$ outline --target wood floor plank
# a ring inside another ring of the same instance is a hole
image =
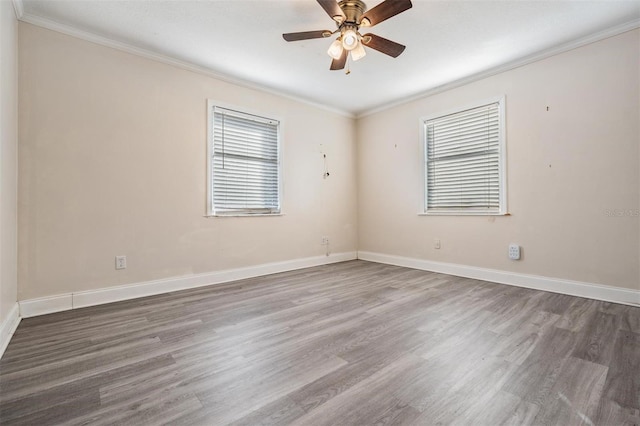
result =
[[[23,320],[0,361],[0,423],[4,425],[285,425],[444,424],[467,425],[535,425],[539,424],[636,425],[640,422],[640,307],[625,306],[365,261],[351,261],[42,316]]]
[[[87,415],[67,421],[64,425],[102,425],[106,426],[115,424],[122,425],[151,425],[171,423],[178,418],[202,409],[202,405],[195,395],[187,392],[171,390],[134,400],[127,404],[117,406],[103,407]]]
[[[604,365],[608,365],[611,363],[616,335],[621,318],[612,314],[601,312],[595,312],[590,320],[579,334],[580,336],[572,355],[574,357]]]
[[[621,324],[621,328],[624,330],[630,331],[637,334],[640,334],[640,309],[635,308],[630,306],[625,306],[625,309],[622,315]]]
[[[606,398],[602,398],[599,403],[596,416],[593,422],[596,425],[609,425],[632,426],[636,426],[640,425],[640,410],[623,407],[614,401],[610,400]]]
[[[74,417],[97,410],[100,406],[100,398],[97,386],[89,381],[83,381],[55,387],[33,395],[5,402],[0,409],[0,418],[3,424],[19,420],[25,424],[55,424]]]
[[[581,298],[575,298],[575,299],[569,308],[561,317],[556,324],[556,327],[565,329],[570,331],[577,332],[582,330],[592,317],[594,313],[602,303],[594,300]]]
[[[306,413],[298,404],[288,397],[283,397],[272,402],[231,423],[231,425],[238,426],[271,425],[288,424]]]
[[[614,355],[610,365],[605,385],[604,393],[606,399],[614,402],[621,407],[636,410],[640,410],[640,334],[634,333],[624,330],[619,330],[616,335],[615,345],[613,351]]]
[[[491,425],[499,426],[503,425],[526,426],[536,424],[534,420],[539,410],[539,406],[535,404],[527,402],[516,396],[503,391],[499,391],[494,394],[489,402],[483,401],[478,404],[474,404],[458,423],[464,424]]]
[[[593,424],[603,389],[608,369],[607,367],[577,358],[570,358],[565,362],[556,382],[544,401],[540,406],[540,410],[535,419],[535,423],[549,425]]]
[[[394,396],[393,390],[401,388],[403,382],[409,378],[412,371],[417,367],[425,363],[421,358],[409,355],[397,360],[379,370],[367,378],[344,392],[340,393],[296,420],[291,424],[300,425],[374,424],[377,419],[384,418],[388,410],[396,410],[398,405],[406,406],[406,402],[401,401]]]
[[[539,405],[543,403],[558,377],[566,361],[572,352],[576,341],[576,334],[569,331],[557,328],[550,328],[546,334],[540,339],[535,348],[502,389],[526,400]]]

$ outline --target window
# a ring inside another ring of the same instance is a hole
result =
[[[209,213],[216,216],[229,215],[280,214],[280,178],[279,121],[212,105],[210,101],[209,110]]]
[[[504,164],[505,145],[504,138],[504,98],[485,104],[424,120],[425,184],[425,214],[506,214]]]

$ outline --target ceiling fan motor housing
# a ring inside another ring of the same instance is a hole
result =
[[[345,24],[351,24],[360,25],[360,20],[362,16],[366,10],[366,5],[363,1],[359,0],[342,0],[339,2],[339,6],[342,10],[345,16],[344,22],[338,22],[338,26]]]

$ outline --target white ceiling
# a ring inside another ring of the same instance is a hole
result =
[[[404,53],[395,59],[368,48],[366,58],[351,64],[351,74],[347,75],[342,71],[329,71],[330,58],[326,52],[332,39],[319,39],[287,43],[281,38],[281,33],[335,28],[334,23],[315,0],[57,0],[22,0],[23,20],[50,27],[88,33],[202,67],[234,81],[262,87],[355,115],[361,114],[510,64],[515,64],[564,47],[640,26],[640,1],[447,1],[413,0],[413,8],[372,28],[368,31],[406,45]],[[368,0],[369,9],[381,0]]]

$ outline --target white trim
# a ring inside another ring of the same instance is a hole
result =
[[[72,309],[72,296],[71,292],[66,294],[56,295],[19,301],[20,315],[23,318],[27,318],[39,315],[43,315]]]
[[[507,147],[506,138],[506,95],[505,94],[480,101],[466,104],[460,107],[450,109],[443,111],[431,113],[428,115],[420,117],[420,137],[422,165],[422,205],[419,215],[424,216],[503,216],[508,214],[507,199],[507,158],[506,151]],[[500,196],[499,200],[500,206],[499,211],[486,212],[478,210],[466,209],[442,211],[429,211],[427,208],[427,200],[428,196],[427,191],[427,133],[426,129],[428,121],[437,119],[469,110],[486,106],[498,103],[499,127],[499,186]]]
[[[496,103],[500,104],[504,104],[507,95],[500,95],[491,97],[478,100],[479,101],[468,102],[457,107],[449,108],[445,110],[440,111],[440,110],[430,113],[427,115],[420,117],[421,123],[423,124],[427,121],[429,121],[444,117],[469,110],[485,106]]]
[[[366,109],[360,113],[352,112],[314,102],[292,94],[288,94],[276,89],[254,83],[217,72],[211,69],[117,41],[47,19],[23,12],[23,0],[13,0],[17,18],[21,21],[44,28],[108,47],[184,69],[202,74],[239,86],[264,92],[306,104],[350,118],[357,119],[383,111],[420,99],[440,93],[510,70],[535,62],[593,43],[636,29],[640,27],[640,19],[636,19],[590,35],[576,39],[567,43],[537,52],[528,56],[510,62],[413,95],[405,96],[395,101],[387,101],[379,106]]]
[[[247,108],[213,99],[207,99],[207,179],[206,186],[207,190],[206,199],[207,204],[205,217],[211,218],[230,217],[255,217],[280,216],[284,215],[283,208],[284,193],[283,160],[284,143],[283,139],[284,131],[284,119],[276,114],[269,114],[262,111]],[[273,121],[277,122],[278,180],[278,201],[279,207],[277,211],[266,213],[254,213],[241,211],[230,213],[215,213],[213,206],[213,167],[212,163],[214,151],[214,111],[216,107],[232,111],[244,115],[250,115],[269,122]]]
[[[375,262],[470,278],[551,292],[640,307],[640,290],[633,290],[577,281],[489,269],[463,265],[439,262],[371,252],[358,251],[358,259]]]
[[[456,211],[452,210],[450,211],[422,212],[417,213],[418,216],[495,216],[510,216],[510,213],[508,211],[502,212],[486,212],[477,210],[461,211]]]
[[[7,316],[0,326],[0,359],[1,359],[8,345],[20,322],[21,318],[19,314],[19,307],[18,303],[15,303],[9,312]]]
[[[275,211],[272,213],[267,212],[253,213],[250,211],[246,211],[248,212],[240,210],[236,211],[221,213],[211,213],[206,216],[208,218],[218,218],[237,217],[235,218],[242,217],[274,217],[283,216],[282,212],[278,211]]]
[[[205,189],[206,187],[206,196],[205,217],[213,217],[213,184],[212,182],[213,170],[212,166],[213,150],[214,128],[213,123],[213,111],[215,107],[215,102],[211,99],[207,99],[207,139],[206,141],[207,147],[206,151],[207,155],[207,172]]]
[[[507,109],[506,100],[506,94],[502,96],[500,103],[499,116],[500,124],[500,163],[499,167],[500,201],[500,215],[507,215],[509,211],[508,206],[508,166],[507,162],[508,158],[507,153],[508,148],[507,139],[506,113]]]
[[[414,95],[410,95],[394,101],[390,101],[356,114],[356,119],[358,119],[384,111],[447,91],[511,70],[536,62],[612,37],[640,28],[640,19],[636,19],[596,33],[582,37],[561,45],[546,49],[513,61],[462,78],[421,92]]]
[[[12,0],[13,5],[16,17],[16,19],[21,20],[24,15],[24,9],[23,0]]]
[[[280,89],[259,84],[218,72],[212,69],[166,55],[98,35],[45,18],[25,13],[19,19],[20,21],[104,46],[182,69],[194,72],[242,87],[263,92],[305,104],[349,118],[355,118],[355,114],[341,109],[314,102],[293,94],[287,93]]]
[[[357,251],[333,254],[326,256],[317,256],[264,264],[242,268],[225,270],[207,273],[156,280],[120,286],[63,294],[35,299],[20,301],[20,315],[25,318],[51,313],[143,297],[218,284],[277,273],[357,259]]]

